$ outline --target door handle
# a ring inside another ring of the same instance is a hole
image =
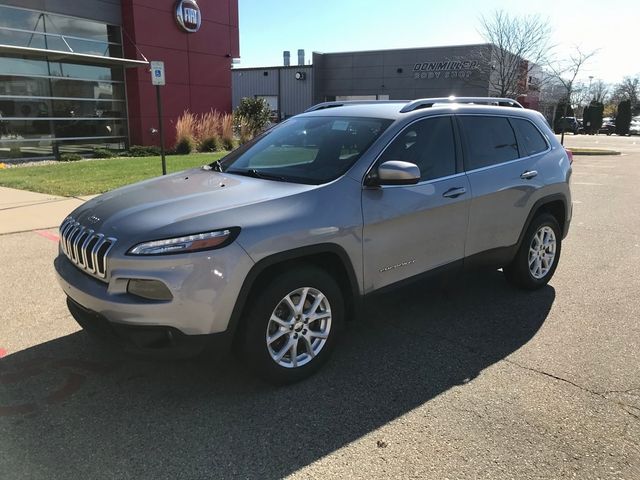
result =
[[[442,196],[448,198],[455,198],[466,193],[466,189],[463,187],[455,187],[451,188],[445,192],[444,192]]]
[[[526,171],[521,174],[519,178],[524,179],[528,180],[533,178],[537,176],[538,174],[539,173],[535,170],[529,170],[531,171]]]

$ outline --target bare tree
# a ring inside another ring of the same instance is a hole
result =
[[[609,92],[611,86],[606,83],[601,79],[597,79],[591,83],[591,87],[589,92],[590,96],[590,100],[594,100],[604,104]]]
[[[576,100],[575,96],[579,91],[576,80],[581,70],[584,66],[598,51],[583,52],[579,47],[575,47],[575,51],[569,55],[569,58],[556,64],[549,65],[549,69],[551,73],[563,87],[566,99],[563,116],[567,116],[569,104],[573,104]],[[564,122],[561,122],[561,144],[563,144],[565,126]]]
[[[615,86],[615,96],[622,100],[630,100],[633,108],[637,105],[640,92],[640,75],[634,77],[627,76],[623,78],[622,82]]]
[[[526,84],[533,69],[546,64],[551,50],[550,40],[551,30],[549,22],[537,15],[513,16],[503,10],[497,10],[489,17],[482,16],[480,20],[480,33],[487,42],[493,45],[491,56],[487,63],[491,66],[490,79],[490,86],[493,93],[499,96],[513,98],[526,92]]]

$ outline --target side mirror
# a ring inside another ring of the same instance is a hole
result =
[[[421,177],[421,174],[418,166],[410,162],[398,161],[387,161],[378,166],[376,175],[368,179],[367,185],[412,185],[418,183]]]

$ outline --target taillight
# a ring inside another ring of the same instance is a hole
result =
[[[571,150],[566,148],[565,147],[565,152],[566,152],[569,160],[570,166],[573,162],[573,154]]]

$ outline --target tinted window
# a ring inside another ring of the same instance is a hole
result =
[[[455,146],[451,120],[449,117],[437,117],[419,121],[406,128],[391,144],[382,155],[381,162],[393,160],[405,161],[416,164],[420,169],[422,181],[439,178],[454,174],[456,170]]]
[[[517,144],[514,132],[508,120],[504,117],[482,116],[459,116],[466,139],[467,149],[465,159],[465,166],[468,171],[516,159],[519,157]]]
[[[530,122],[526,120],[512,118],[511,120],[513,125],[518,132],[519,136],[521,156],[528,156],[545,151],[548,147],[547,143],[537,128]]]

